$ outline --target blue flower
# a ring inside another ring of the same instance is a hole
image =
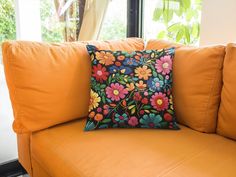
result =
[[[162,117],[160,115],[156,115],[152,113],[148,115],[144,115],[140,120],[141,125],[142,123],[141,127],[146,128],[160,128],[161,126],[160,122],[162,121]]]
[[[132,58],[126,58],[123,63],[125,65],[138,66],[138,61],[137,63],[136,59]]]
[[[154,92],[156,91],[160,91],[164,84],[164,81],[163,81],[158,78],[150,78],[147,82],[149,89]]]
[[[124,122],[128,120],[128,118],[127,114],[123,113],[122,115],[116,113],[115,116],[115,121],[117,121],[119,123],[126,123]]]
[[[112,66],[109,68],[109,72],[112,73],[122,72],[122,74],[131,74],[133,72],[131,68],[124,66],[119,66],[121,67],[116,66]]]
[[[133,72],[131,68],[129,67],[121,66],[120,69],[122,73],[127,74],[131,74]]]
[[[110,73],[115,73],[119,71],[119,67],[114,65],[110,67],[109,70]]]

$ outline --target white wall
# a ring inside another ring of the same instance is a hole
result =
[[[40,10],[40,0],[15,0],[16,21],[17,40],[26,40],[41,41],[41,29]]]
[[[224,44],[230,42],[236,42],[236,0],[203,0],[202,15],[201,27],[200,38],[200,45],[220,44]]]
[[[8,161],[17,158],[17,148],[16,135],[13,131],[12,128],[13,116],[13,112],[12,110],[7,87],[3,70],[3,66],[0,64],[0,112],[0,163]]]

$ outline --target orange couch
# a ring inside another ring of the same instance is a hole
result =
[[[100,42],[96,41],[54,44],[20,41],[12,41],[3,43],[3,55],[5,72],[15,117],[13,128],[17,135],[19,160],[31,177],[232,177],[236,176],[236,130],[236,77],[236,44],[230,44],[226,46],[219,45],[197,48],[184,46],[164,41],[150,40],[145,47],[142,39],[132,38],[124,40]],[[172,46],[177,47],[173,67],[173,99],[177,117],[181,130],[177,131],[142,129],[109,129],[87,132],[83,131],[88,110],[90,83],[90,60],[85,47],[87,43],[94,44],[100,49],[123,50],[129,51],[136,50],[166,48]]]

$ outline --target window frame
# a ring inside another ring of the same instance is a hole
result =
[[[144,4],[143,0],[127,0],[127,37],[138,37],[142,38],[143,36],[143,20],[144,8]]]

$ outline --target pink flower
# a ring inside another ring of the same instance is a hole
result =
[[[138,119],[134,116],[133,116],[129,118],[128,123],[130,125],[134,127],[135,126],[138,124]]]
[[[102,112],[102,108],[100,107],[98,107],[97,110],[97,112]]]
[[[151,104],[156,110],[161,111],[166,110],[168,108],[169,104],[168,97],[167,99],[166,95],[160,92],[158,93],[154,93],[156,94],[152,96],[151,99]]]
[[[160,60],[157,60],[155,65],[155,69],[156,68],[158,73],[162,73],[164,75],[169,74],[172,69],[172,63],[171,56],[168,55],[168,56],[161,57]]]
[[[113,83],[109,86],[111,87],[107,87],[106,90],[107,97],[111,99],[113,101],[120,101],[118,100],[123,99],[128,92],[124,87],[125,86],[118,84],[120,83]]]

